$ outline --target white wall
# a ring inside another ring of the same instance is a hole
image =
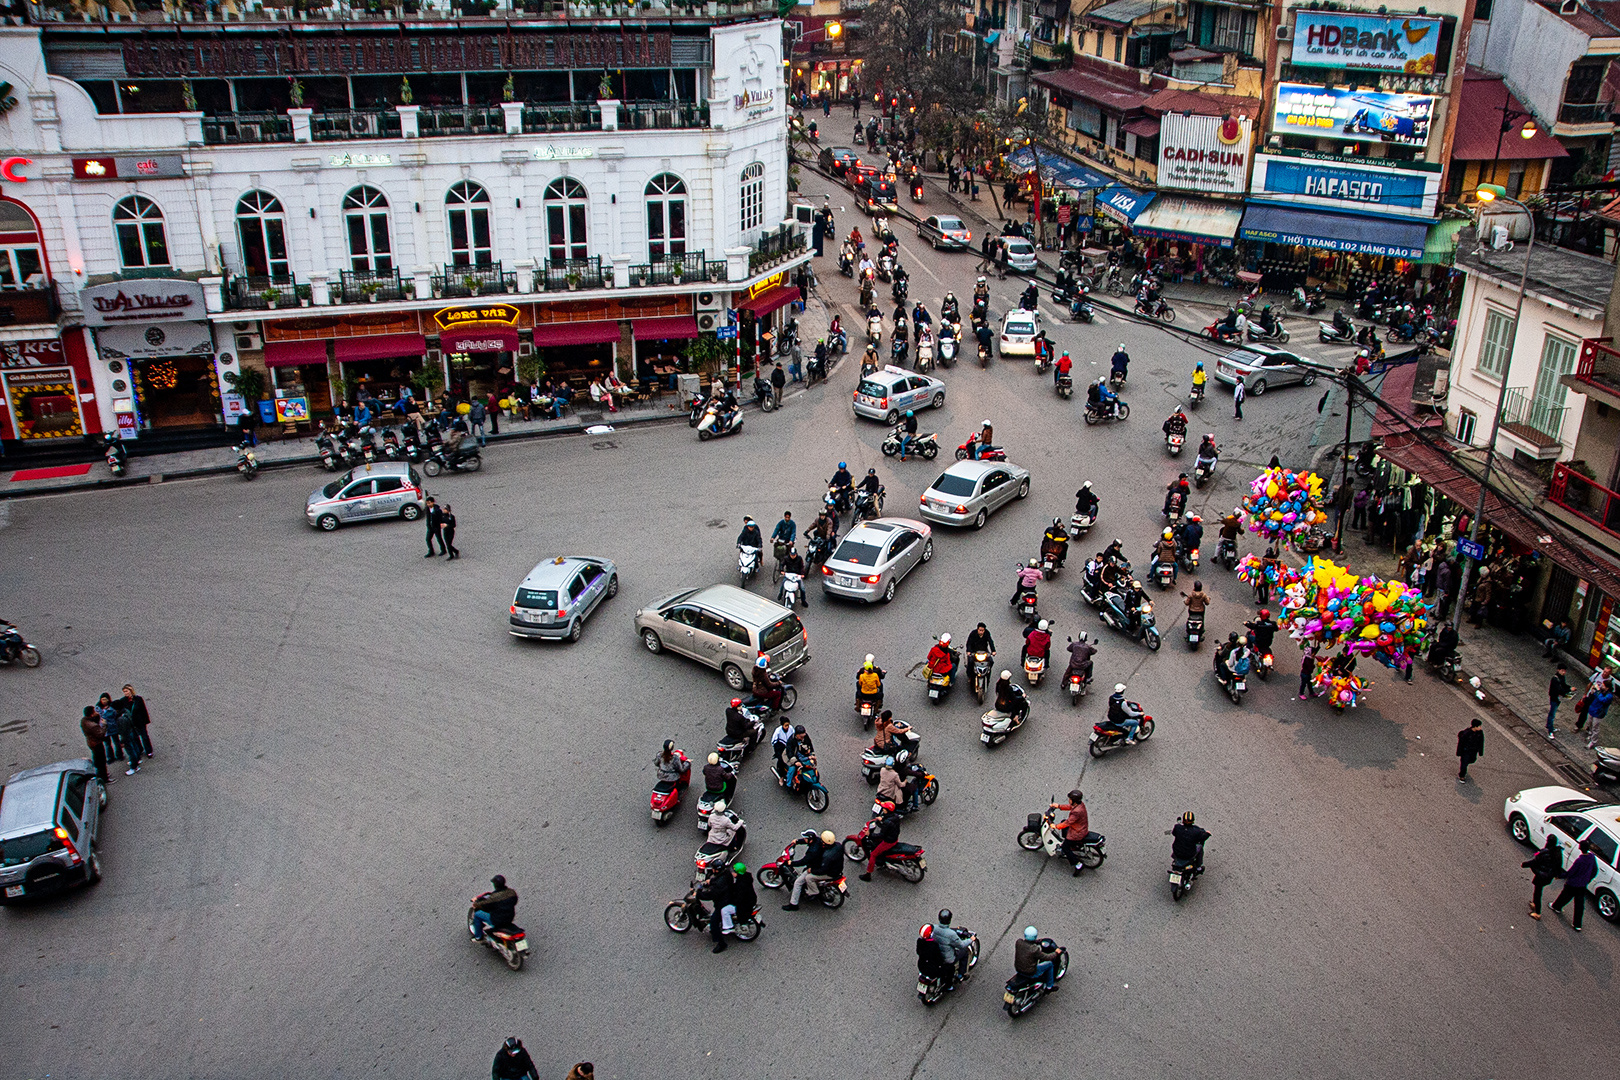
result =
[[[1547,124],[1556,121],[1571,63],[1588,53],[1589,38],[1556,15],[1530,0],[1496,0],[1489,23],[1476,23],[1471,33],[1469,61],[1504,76],[1513,92]]]

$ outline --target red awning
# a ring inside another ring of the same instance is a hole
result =
[[[753,312],[756,317],[762,317],[789,303],[797,301],[801,298],[800,290],[795,286],[775,286],[754,299],[738,304],[738,311],[745,310]]]
[[[519,340],[517,330],[505,325],[468,324],[440,334],[441,350],[450,353],[468,353],[511,352],[518,350]]]
[[[1117,83],[1099,74],[1086,70],[1070,68],[1043,72],[1034,75],[1031,81],[1058,91],[1063,94],[1091,102],[1112,111],[1124,113],[1141,107],[1152,92],[1136,83],[1129,84]]]
[[[1157,119],[1149,118],[1141,118],[1127,122],[1123,126],[1124,130],[1141,138],[1157,136],[1160,130],[1160,123]]]
[[[619,341],[621,337],[619,323],[615,321],[597,321],[593,322],[580,322],[539,324],[534,327],[534,344],[539,347],[610,343]]]
[[[325,364],[327,360],[327,341],[323,339],[265,343],[264,358],[267,367],[293,366],[311,364]]]
[[[1524,105],[1507,89],[1502,77],[1470,67],[1466,70],[1464,91],[1455,131],[1452,158],[1458,161],[1494,161],[1540,160],[1567,157],[1569,153],[1556,139],[1547,134],[1546,125],[1536,120],[1537,134],[1526,140],[1519,132],[1526,121],[1534,119]],[[1520,113],[1505,133],[1501,131],[1504,101],[1509,111]]]
[[[426,351],[426,338],[420,334],[392,334],[341,338],[335,341],[335,356],[340,363],[392,358],[423,356]]]
[[[632,326],[635,339],[639,341],[679,340],[693,339],[699,336],[695,316],[676,316],[672,317],[649,318],[633,320]]]

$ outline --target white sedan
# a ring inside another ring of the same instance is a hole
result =
[[[1504,805],[1504,818],[1514,839],[1530,847],[1541,848],[1550,834],[1558,838],[1566,870],[1579,854],[1579,845],[1583,840],[1591,844],[1597,859],[1597,875],[1588,887],[1599,913],[1610,922],[1620,920],[1620,805],[1595,801],[1582,792],[1559,786],[1546,786],[1519,791],[1507,799]]]

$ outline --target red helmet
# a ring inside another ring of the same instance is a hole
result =
[[[731,700],[730,705],[733,707],[738,707],[742,704],[742,700],[739,698],[735,698]]]
[[[1259,619],[1266,620],[1270,618],[1270,614],[1269,609],[1263,608],[1259,610]]]
[[[895,803],[886,800],[880,803],[881,809],[886,812],[892,812],[895,808]]]

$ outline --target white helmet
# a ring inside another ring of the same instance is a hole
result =
[[[1082,484],[1082,490],[1088,490],[1092,487],[1092,483],[1089,479]]]
[[[1078,642],[1085,643],[1089,641],[1089,635],[1083,630],[1078,633]]]
[[[720,759],[718,752],[712,752],[708,755],[707,762],[708,764],[713,765],[718,764]]]
[[[723,814],[727,809],[727,801],[721,800],[714,803],[712,810],[713,814]]]
[[[864,664],[871,664],[875,662],[874,654],[866,654],[864,658]]]
[[[1126,351],[1123,341],[1118,347],[1119,351],[1123,352]]]
[[[1127,690],[1126,684],[1120,683],[1115,685],[1114,690],[1115,693],[1123,693]]]
[[[1003,669],[1000,673],[1000,679],[1006,680],[1011,678],[1011,672],[1007,669]]]
[[[1040,619],[1037,625],[1037,630],[1045,631],[1048,629],[1049,623],[1047,619]]]
[[[947,645],[952,641],[950,633],[944,633],[938,638],[940,645]]]

